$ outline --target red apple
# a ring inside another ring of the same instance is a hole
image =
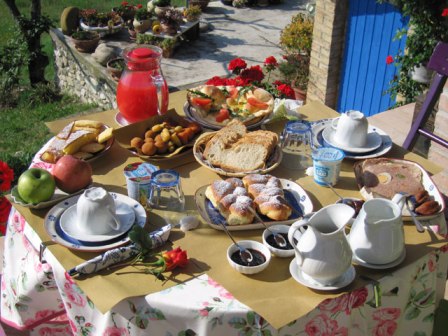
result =
[[[65,155],[58,160],[55,165],[53,169],[52,173],[56,182],[56,186],[63,191],[69,193],[73,193],[82,189],[86,187],[91,183],[92,179],[92,169],[89,163],[75,157],[71,155]]]

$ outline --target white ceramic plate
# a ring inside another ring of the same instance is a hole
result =
[[[437,187],[432,180],[427,172],[418,164],[412,161],[399,159],[386,159],[392,161],[409,163],[414,165],[420,169],[422,174],[422,184],[425,190],[427,190],[430,197],[441,205],[441,209],[436,213],[432,215],[427,216],[417,215],[418,219],[421,220],[431,219],[436,217],[444,213],[445,209],[445,204],[444,199]],[[354,170],[356,181],[360,190],[362,197],[366,200],[372,199],[374,197],[366,191],[362,182],[362,160],[354,164]],[[404,205],[402,213],[403,220],[409,221],[413,220],[409,212]]]
[[[118,237],[129,231],[133,225],[135,220],[135,212],[130,205],[115,198],[116,210],[116,214],[121,225],[120,230],[111,230],[104,234],[89,235],[79,231],[76,224],[76,204],[71,206],[63,212],[60,218],[60,227],[65,234],[74,239],[84,242],[104,242]]]
[[[195,121],[204,127],[213,130],[218,130],[225,126],[225,125],[221,123],[215,122],[205,119],[187,102],[184,105],[184,112],[187,117]],[[259,127],[271,114],[261,117],[254,118],[254,121],[251,121],[251,118],[246,119],[241,121],[246,125],[246,128],[250,130]]]
[[[295,257],[291,262],[289,268],[291,274],[294,279],[301,284],[307,287],[317,290],[324,291],[328,291],[337,290],[347,286],[355,279],[356,273],[355,268],[351,265],[350,267],[341,277],[337,282],[331,285],[327,286],[321,284],[317,282],[312,280],[309,276],[305,275],[298,266],[296,262]]]
[[[293,211],[289,219],[282,221],[273,221],[265,216],[260,216],[268,226],[278,224],[291,224],[304,216],[304,215],[313,211],[313,204],[304,189],[294,182],[284,179],[280,179],[283,188],[285,193],[285,198],[292,207]],[[208,185],[199,188],[195,194],[195,201],[199,212],[202,218],[213,228],[219,230],[223,230],[222,224],[227,226],[228,230],[232,231],[247,230],[260,229],[264,228],[263,224],[255,222],[255,223],[243,225],[227,225],[225,219],[220,213],[205,196],[205,191]]]
[[[363,260],[359,258],[354,254],[352,259],[354,263],[361,266],[372,269],[386,269],[391,268],[397,266],[403,262],[406,256],[406,249],[404,248],[402,253],[396,260],[389,263],[383,264],[373,264],[366,262]]]
[[[367,137],[367,144],[363,147],[350,147],[339,144],[335,138],[334,139],[335,133],[331,125],[327,125],[324,129],[322,133],[324,140],[332,146],[343,150],[352,153],[359,153],[364,154],[376,150],[381,145],[382,141],[381,136],[375,131],[374,131],[372,126],[369,126]]]
[[[86,189],[82,189],[74,193],[70,194],[64,192],[58,188],[56,188],[54,193],[51,199],[47,201],[38,203],[39,204],[34,204],[26,203],[20,196],[17,189],[17,186],[14,186],[11,190],[11,197],[14,203],[18,204],[25,207],[33,209],[44,209],[49,207],[62,201],[63,200],[81,193]]]
[[[346,158],[360,160],[360,159],[375,158],[384,155],[391,150],[393,144],[390,136],[380,129],[372,126],[372,129],[381,136],[382,141],[380,146],[376,149],[371,152],[365,153],[357,153],[345,152]],[[324,119],[312,123],[313,145],[315,148],[322,147],[327,145],[324,139],[322,134],[325,128],[330,125],[333,119]]]
[[[44,220],[44,224],[46,231],[53,241],[61,245],[73,250],[92,252],[100,252],[121,246],[127,244],[130,240],[126,233],[114,239],[103,242],[82,242],[68,236],[62,231],[60,221],[61,216],[65,211],[76,203],[79,197],[78,195],[67,199],[59,203],[49,210]],[[141,204],[125,195],[114,193],[110,193],[115,200],[119,200],[129,205],[135,212],[136,219],[134,224],[144,227],[146,222],[146,214],[145,210]]]

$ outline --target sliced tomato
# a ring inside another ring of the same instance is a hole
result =
[[[247,98],[247,103],[251,105],[262,109],[267,108],[268,108],[269,104],[257,99],[256,97],[252,96],[251,96]]]
[[[217,122],[222,122],[227,119],[229,119],[230,115],[229,111],[226,109],[224,108],[220,110],[216,116],[215,119]]]
[[[210,106],[212,102],[212,99],[210,98],[198,97],[194,97],[190,99],[193,106],[194,105],[202,107]]]
[[[235,86],[231,86],[227,88],[227,89],[229,93],[229,97],[232,98],[236,99],[238,96],[239,91]]]

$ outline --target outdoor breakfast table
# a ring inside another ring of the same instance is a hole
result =
[[[99,254],[71,250],[52,241],[44,229],[44,218],[48,209],[35,210],[15,205],[9,219],[5,242],[1,305],[1,321],[19,329],[32,329],[40,335],[227,335],[344,335],[349,333],[359,335],[406,335],[410,334],[431,335],[435,308],[444,293],[448,261],[448,240],[441,235],[447,228],[443,218],[432,222],[437,225],[419,234],[411,222],[405,224],[406,259],[398,266],[385,270],[375,270],[355,265],[356,278],[349,286],[333,292],[312,290],[296,282],[288,270],[292,259],[273,257],[267,269],[256,275],[244,275],[235,271],[227,262],[226,251],[231,242],[224,232],[212,228],[204,221],[195,230],[184,232],[174,227],[164,249],[178,246],[187,251],[190,261],[187,267],[175,272],[165,281],[160,281],[129,266],[99,272],[90,276],[70,277],[66,271]],[[115,143],[107,153],[93,162],[94,182],[110,191],[127,194],[123,169],[126,164],[142,161]],[[186,199],[186,214],[197,214],[194,196],[197,188],[222,178],[187,156],[182,159],[156,163],[162,168],[172,168],[179,172]],[[338,201],[330,189],[318,185],[302,171],[289,170],[280,166],[269,174],[296,182],[306,191],[313,203],[315,210]],[[354,176],[352,160],[344,160],[341,170],[341,178],[335,188],[344,196],[360,197]],[[338,116],[336,112],[319,103],[313,102],[299,108],[302,118],[310,121]],[[420,156],[407,152],[395,144],[387,156],[408,159],[419,163],[432,175],[441,169]],[[89,115],[88,119],[99,120],[110,126],[119,127],[115,121],[116,111],[111,110]],[[182,114],[186,91],[170,93],[170,106]],[[236,240],[251,239],[261,241],[262,230],[233,231]],[[163,224],[159,214],[149,211],[146,228],[149,232]],[[46,124],[55,134],[72,119],[65,119]],[[31,165],[51,169],[51,165],[40,162],[38,153]]]

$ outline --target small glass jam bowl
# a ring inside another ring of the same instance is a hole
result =
[[[234,244],[230,245],[227,251],[227,257],[228,261],[232,268],[239,272],[243,274],[255,274],[260,272],[264,270],[269,265],[271,258],[271,254],[269,250],[266,246],[259,242],[251,240],[243,240],[238,242],[238,246],[239,245],[249,250],[252,254],[255,260],[255,265],[253,266],[244,265],[242,261],[238,260],[240,249]],[[257,260],[260,262],[256,262]]]

